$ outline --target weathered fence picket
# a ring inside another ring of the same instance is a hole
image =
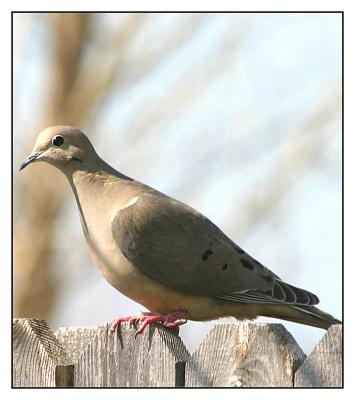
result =
[[[304,387],[342,387],[342,325],[332,325],[309,356],[295,374],[295,386]]]
[[[16,319],[13,324],[13,386],[18,387],[30,386],[37,387],[66,386],[73,386],[73,366],[71,360],[48,326],[45,321],[33,319]]]
[[[124,324],[115,334],[111,333],[108,324],[97,328],[79,330],[63,328],[56,332],[56,336],[64,348],[69,350],[69,355],[74,363],[74,386],[108,387],[127,386],[175,386],[177,378],[176,373],[177,363],[186,362],[189,355],[179,336],[164,329],[160,329],[154,326],[135,338],[136,330]],[[75,341],[79,341],[77,347]]]
[[[135,337],[136,329],[124,323],[116,333],[110,333],[108,324],[99,327],[79,328],[60,328],[57,332],[52,332],[45,321],[33,319],[14,319],[13,324],[13,387],[48,387],[63,386],[86,387],[174,387],[178,386],[195,387],[217,386],[230,387],[274,387],[313,386],[342,387],[342,325],[332,326],[307,358],[290,333],[280,324],[257,324],[251,323],[217,324],[209,333],[195,352],[190,356],[178,334],[159,325],[150,326],[144,333]]]
[[[187,364],[187,374],[186,378],[188,386],[222,386],[251,387],[255,386],[264,387],[271,386],[275,387],[284,386],[293,386],[294,373],[304,360],[306,356],[288,331],[280,324],[247,324],[216,324],[199,347],[191,357]]]

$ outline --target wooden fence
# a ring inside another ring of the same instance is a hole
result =
[[[342,325],[335,325],[330,328],[307,358],[290,333],[280,324],[258,324],[254,323],[218,324],[212,329],[195,352],[191,356],[178,335],[158,325],[150,326],[144,334],[135,337],[136,328],[123,324],[116,333],[109,332],[109,324],[97,327],[77,328],[61,328],[55,332],[51,331],[45,321],[36,319],[14,319],[13,324],[13,387],[20,387],[197,387],[342,387]]]

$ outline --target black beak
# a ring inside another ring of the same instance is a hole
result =
[[[36,160],[41,153],[42,152],[35,152],[31,154],[30,154],[26,160],[24,160],[20,167],[19,171],[23,170],[25,167],[31,163]]]

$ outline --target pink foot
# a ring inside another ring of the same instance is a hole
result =
[[[187,311],[185,310],[178,310],[171,313],[164,315],[159,315],[148,312],[143,312],[140,316],[126,317],[118,317],[113,323],[110,329],[112,333],[119,327],[121,323],[126,322],[136,325],[139,320],[143,323],[137,331],[136,335],[143,333],[147,326],[155,322],[157,322],[167,328],[173,329],[177,328],[181,325],[186,323]]]

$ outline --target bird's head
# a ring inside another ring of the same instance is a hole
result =
[[[54,126],[43,130],[38,136],[32,152],[21,165],[20,170],[24,169],[28,165],[34,162],[41,161],[45,161],[62,170],[69,169],[75,169],[83,167],[91,158],[97,156],[93,147],[86,135],[78,129],[70,126]]]

